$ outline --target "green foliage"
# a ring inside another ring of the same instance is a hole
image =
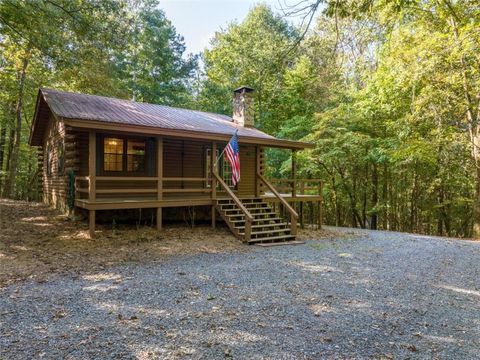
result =
[[[465,115],[465,83],[473,95],[479,93],[476,66],[472,65],[479,34],[470,31],[471,24],[479,22],[479,15],[472,3],[436,5],[428,2],[400,2],[395,7],[389,2],[377,1],[367,8],[356,2],[349,9],[348,15],[360,19],[378,22],[380,28],[386,24],[378,38],[371,38],[369,33],[355,34],[372,43],[375,49],[374,66],[370,66],[369,52],[361,52],[356,66],[350,67],[343,74],[346,83],[336,105],[325,111],[318,111],[318,124],[314,134],[306,138],[316,142],[317,148],[303,160],[317,165],[305,167],[304,175],[324,178],[328,222],[347,225],[465,236],[470,236],[472,232],[475,191],[475,155],[472,159],[471,135],[467,129],[473,125]]]
[[[200,94],[200,103],[204,105],[203,109],[209,111],[225,110],[225,113],[230,114],[231,110],[232,89],[243,85],[247,85],[255,88],[256,119],[257,126],[267,131],[275,132],[280,128],[283,119],[279,115],[278,109],[281,103],[281,92],[284,82],[284,77],[289,62],[294,57],[286,51],[294,40],[296,33],[292,27],[269,7],[261,4],[253,8],[242,23],[232,23],[223,32],[217,32],[211,42],[211,49],[205,51],[204,55],[206,82]],[[215,99],[208,101],[204,99]]]
[[[134,14],[134,19],[130,32],[130,40],[126,48],[117,53],[116,65],[119,72],[120,83],[123,88],[127,89],[134,99],[138,101],[171,105],[183,105],[189,101],[189,95],[187,87],[187,80],[196,66],[196,58],[191,56],[184,61],[185,44],[182,37],[176,33],[175,29],[166,18],[163,12],[157,8],[158,3],[151,3],[143,7]]]
[[[444,3],[412,1],[354,1],[341,4],[327,1],[324,14],[319,16],[316,28],[310,31],[299,47],[292,51],[290,47],[299,31],[290,31],[287,37],[283,31],[287,26],[269,26],[275,17],[269,8],[261,5],[253,9],[244,22],[232,25],[214,37],[211,50],[205,52],[206,76],[202,95],[210,100],[204,107],[229,112],[230,91],[233,86],[247,84],[261,89],[257,96],[257,126],[276,136],[315,142],[316,149],[298,154],[299,177],[324,178],[326,221],[334,224],[464,236],[472,235],[476,182],[475,169],[476,157],[472,155],[472,128],[476,123],[466,118],[465,87],[469,88],[470,98],[478,97],[478,31],[479,13],[473,2]],[[291,156],[289,152],[271,149],[267,153],[269,176],[291,176]],[[269,47],[262,39],[274,39],[282,46]],[[265,61],[273,72],[266,72]]]

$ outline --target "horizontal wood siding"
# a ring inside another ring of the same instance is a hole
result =
[[[68,211],[67,200],[67,182],[66,169],[62,172],[59,168],[58,155],[59,145],[64,141],[65,135],[65,126],[63,122],[57,120],[50,114],[44,135],[43,146],[43,201],[47,204],[56,208],[62,211]],[[52,170],[48,173],[49,168]],[[50,161],[50,167],[48,164]]]
[[[202,178],[207,176],[205,173],[205,149],[210,147],[210,143],[185,140],[169,139],[164,139],[163,176],[167,178],[170,177],[179,177]],[[163,184],[165,189],[178,188],[204,188],[205,184],[202,182],[191,182],[169,181]]]
[[[74,131],[73,133],[75,137],[75,145],[77,156],[79,160],[78,165],[78,169],[76,172],[77,175],[82,176],[88,176],[88,153],[89,149],[88,144],[88,132],[78,132]]]
[[[266,167],[265,162],[265,152],[263,147],[259,146],[258,145],[258,150],[260,153],[260,167],[259,165],[260,170],[260,174],[263,176],[265,175],[265,171]],[[260,195],[264,195],[265,193],[265,186],[257,177],[256,181],[258,182],[260,190]]]
[[[241,145],[240,148],[241,178],[238,186],[238,196],[255,196],[256,174],[256,151],[255,146],[245,146]]]

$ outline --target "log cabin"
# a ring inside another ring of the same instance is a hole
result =
[[[295,240],[298,216],[295,206],[299,201],[303,227],[303,203],[307,201],[318,204],[318,217],[321,213],[321,185],[318,179],[296,180],[295,151],[313,147],[307,143],[276,138],[254,128],[253,88],[242,87],[234,91],[232,116],[130,101],[119,99],[43,88],[39,90],[29,140],[30,145],[38,148],[42,196],[45,203],[64,211],[84,211],[88,216],[90,237],[95,237],[96,212],[124,209],[153,209],[157,229],[162,230],[162,223],[182,209],[203,207],[214,228],[217,221],[224,221],[235,236],[247,243],[270,242]],[[270,147],[292,150],[292,179],[281,180],[267,179],[265,175],[265,149]],[[241,170],[240,181],[236,186],[232,186],[230,165],[226,159],[219,156],[231,137],[238,130]]]

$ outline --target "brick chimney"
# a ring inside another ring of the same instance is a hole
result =
[[[242,86],[234,91],[233,106],[233,121],[237,124],[243,127],[254,127],[254,105],[253,96],[254,89],[246,86]]]

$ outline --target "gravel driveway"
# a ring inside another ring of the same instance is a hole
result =
[[[453,240],[397,233],[357,231],[338,229],[339,236],[331,240],[309,241],[304,245],[263,248],[250,246],[249,251],[176,257],[154,263],[125,265],[86,275],[60,275],[51,277],[47,282],[25,282],[10,286],[0,291],[0,358],[11,359],[50,358],[92,359],[107,358],[192,358],[196,359],[229,358],[239,359],[402,358],[470,359],[480,357],[480,242]]]

